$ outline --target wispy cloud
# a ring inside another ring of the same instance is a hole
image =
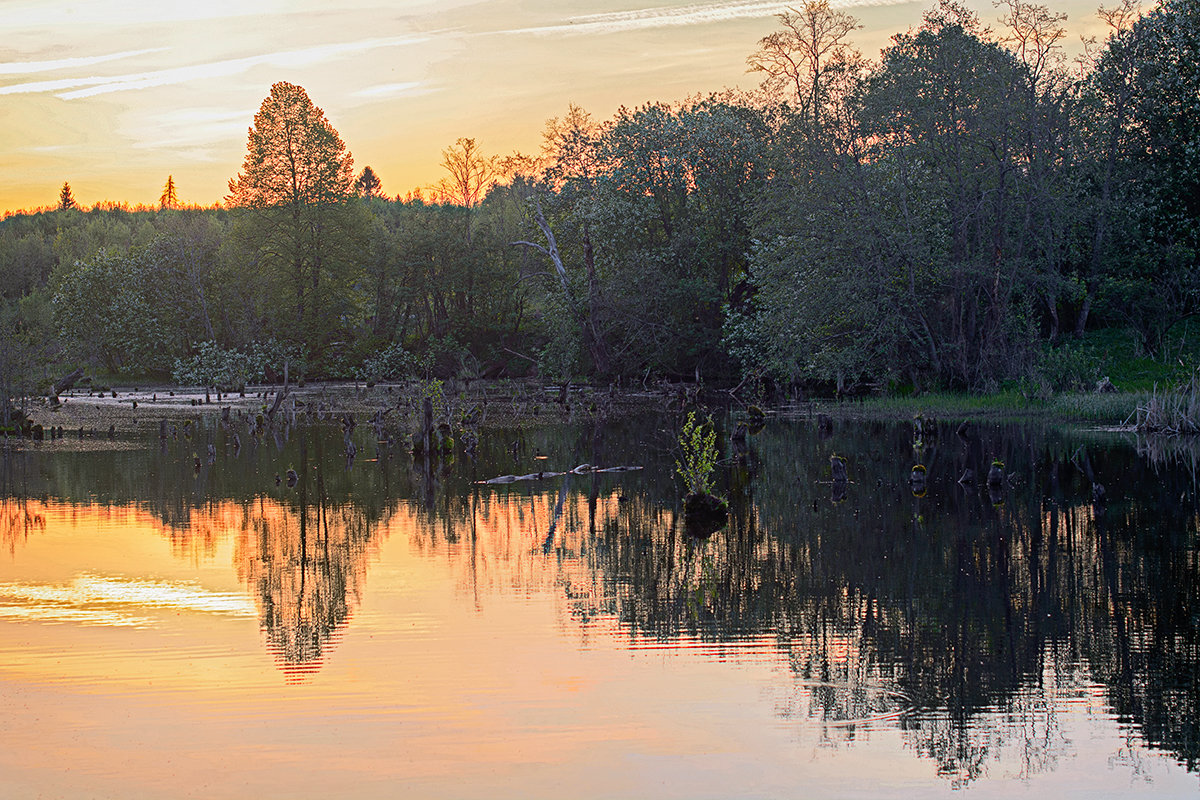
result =
[[[196,149],[215,143],[236,141],[239,136],[243,136],[253,117],[256,109],[194,108],[190,109],[173,109],[168,113],[157,114],[140,119],[127,131],[135,148],[172,149],[194,152],[204,161],[204,155]]]
[[[407,95],[416,94],[418,89],[424,85],[420,82],[400,82],[375,85],[363,88],[353,92],[354,96],[371,98],[382,97],[392,97],[400,95]]]
[[[9,29],[57,28],[64,25],[85,26],[110,26],[114,28],[123,28],[128,26],[166,23],[177,24],[194,21],[254,16],[285,13],[288,9],[286,0],[205,0],[201,2],[182,0],[161,0],[151,3],[139,0],[6,0],[4,16],[0,21],[0,30]]]
[[[786,12],[797,3],[763,2],[759,0],[748,2],[719,2],[678,6],[670,6],[576,16],[561,24],[505,30],[497,33],[547,35],[589,35],[626,32],[645,29],[686,26],[723,22],[739,19],[764,17]],[[908,4],[917,0],[834,0],[829,5],[841,8]]]
[[[69,100],[116,92],[136,90],[237,75],[261,65],[291,68],[308,66],[348,55],[381,48],[406,46],[427,41],[427,37],[391,37],[325,45],[180,67],[105,77],[98,76],[29,82],[0,87],[0,95],[53,92],[60,98]]]
[[[78,57],[54,60],[0,63],[0,75],[12,75],[27,74],[85,67],[116,60],[134,57],[146,54],[164,51],[169,48],[160,47],[126,51],[104,55],[85,57]]]

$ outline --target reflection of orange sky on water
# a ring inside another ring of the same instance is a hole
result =
[[[582,775],[612,789],[633,790],[658,758],[744,748],[745,744],[716,743],[654,711],[667,701],[687,702],[699,681],[708,687],[719,666],[689,662],[633,679],[629,657],[616,641],[595,641],[586,652],[560,633],[561,610],[553,579],[531,581],[522,593],[494,594],[483,607],[461,601],[470,574],[492,585],[535,576],[534,549],[546,534],[552,497],[501,503],[503,514],[483,516],[473,543],[483,552],[473,573],[460,561],[472,538],[458,531],[456,544],[421,542],[419,512],[402,505],[362,552],[361,575],[371,560],[370,590],[352,598],[362,606],[322,670],[300,685],[285,683],[264,652],[256,621],[193,610],[137,609],[155,623],[144,628],[0,622],[5,633],[0,673],[0,727],[18,733],[0,758],[0,782],[16,791],[133,796],[239,796],[253,792],[338,792],[352,776],[359,795],[392,796],[399,780],[421,795],[477,795],[494,785],[566,788]],[[220,531],[198,560],[178,535],[167,536],[151,515],[138,510],[43,504],[44,530],[25,539],[0,567],[0,582],[64,586],[80,573],[132,577],[224,593],[246,576],[261,582],[268,561],[295,562],[298,520],[288,509],[266,502],[245,511],[222,506],[193,513],[193,525]],[[621,776],[606,776],[613,760],[632,749],[649,760]],[[751,706],[753,688],[743,685],[725,712],[735,719]],[[268,528],[279,537],[262,549],[257,536]],[[505,552],[515,555],[510,575],[499,559]],[[331,513],[331,539],[342,525]],[[514,647],[512,632],[524,632]]]
[[[769,641],[646,647],[607,610],[613,589],[592,565],[590,526],[625,525],[627,512],[611,493],[599,497],[593,524],[584,495],[568,494],[550,538],[559,498],[554,492],[532,495],[483,491],[458,514],[431,516],[414,505],[400,504],[373,530],[350,508],[309,510],[302,542],[296,510],[271,499],[194,508],[188,531],[169,531],[144,510],[43,503],[28,506],[43,522],[0,558],[0,583],[66,587],[81,574],[141,588],[122,611],[148,620],[144,627],[0,621],[0,724],[9,745],[0,752],[0,796],[204,797],[289,796],[423,797],[676,796],[788,796],[822,787],[913,796],[938,787],[934,763],[912,756],[892,723],[832,733],[780,708],[800,709],[787,660],[806,648],[801,635],[782,651]],[[264,599],[297,612],[277,614],[279,624],[330,621],[335,629],[316,669],[292,684],[263,644]],[[827,654],[853,678],[861,657],[858,640],[834,640]],[[255,613],[216,612],[194,598],[224,598],[233,593],[245,599]],[[1098,767],[1096,757],[1065,763],[1055,782]],[[148,603],[148,586],[182,602]],[[593,613],[582,627],[573,620],[581,599]]]

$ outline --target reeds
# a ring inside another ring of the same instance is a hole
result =
[[[839,405],[821,404],[821,411],[879,419],[910,419],[917,413],[941,419],[979,418],[1002,419],[1045,419],[1116,426],[1131,425],[1135,417],[1135,409],[1150,399],[1150,392],[1116,392],[1112,393],[1078,392],[1057,394],[1045,399],[1032,399],[1012,390],[985,395],[928,394],[917,397],[877,397]],[[797,413],[809,407],[796,408]]]
[[[1150,399],[1150,393],[1107,393],[1061,393],[1046,404],[1051,415],[1068,421],[1113,425],[1129,425],[1136,416],[1136,409]]]
[[[1145,403],[1139,404],[1136,411],[1136,429],[1141,433],[1175,435],[1200,433],[1200,370],[1196,370],[1187,382],[1160,394],[1157,387]]]

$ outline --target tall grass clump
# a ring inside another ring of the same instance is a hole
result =
[[[1144,433],[1179,434],[1193,434],[1200,433],[1200,370],[1195,370],[1187,382],[1160,393],[1156,388],[1146,402],[1137,406],[1137,431]]]
[[[1071,421],[1120,425],[1127,425],[1135,416],[1136,410],[1151,398],[1150,392],[1120,393],[1112,393],[1080,392],[1057,395],[1048,403],[1048,409],[1055,415]]]

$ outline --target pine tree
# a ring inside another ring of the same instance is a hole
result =
[[[169,175],[160,198],[160,207],[165,208],[175,208],[178,204],[178,200],[176,191],[176,187],[173,181],[173,175]]]
[[[58,209],[64,211],[78,207],[73,196],[69,182],[64,182],[60,194],[59,204]]]
[[[365,166],[362,172],[354,184],[354,190],[361,198],[369,198],[381,196],[381,182],[376,174],[370,166]]]

